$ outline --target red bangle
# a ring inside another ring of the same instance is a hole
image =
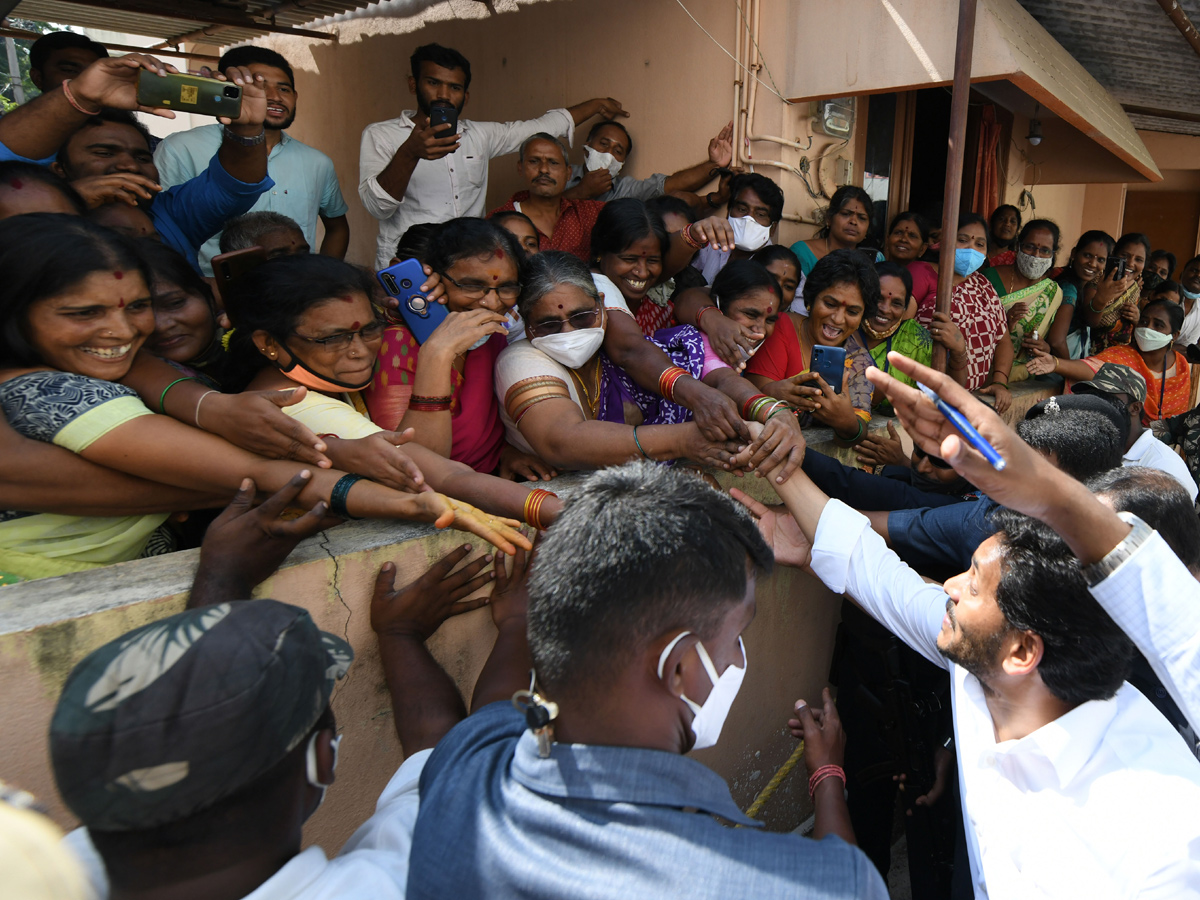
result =
[[[697,329],[701,329],[701,324],[702,316],[706,313],[714,310],[719,311],[718,307],[714,306],[708,306],[700,310],[696,317],[696,325]]]
[[[809,789],[810,797],[814,795],[816,787],[823,781],[830,777],[839,777],[845,786],[846,778],[845,773],[842,767],[832,764],[819,767],[812,775],[809,780]]]
[[[745,420],[751,420],[751,415],[750,408],[756,401],[764,399],[769,399],[767,395],[761,393],[753,395],[744,402],[741,412],[742,413],[741,417]]]
[[[411,395],[410,402],[408,408],[411,411],[433,412],[440,411],[449,411],[451,408],[452,396],[440,397],[430,397],[415,395]]]
[[[90,111],[82,107],[73,96],[69,86],[71,79],[68,79],[62,83],[62,89],[64,96],[68,102],[76,111],[89,117],[99,115],[103,110]]]
[[[699,241],[691,234],[691,223],[687,224],[680,233],[682,238],[687,245],[693,249],[698,250],[707,244],[707,238],[703,241]]]
[[[540,518],[540,511],[547,497],[558,497],[555,493],[535,487],[526,497],[523,512],[523,517],[526,523],[540,531],[546,529]]]
[[[660,375],[659,382],[659,394],[674,404],[675,401],[673,394],[675,384],[680,378],[689,374],[687,371],[677,366],[671,366]]]

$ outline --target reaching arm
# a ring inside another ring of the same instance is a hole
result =
[[[264,133],[264,124],[267,104],[262,75],[255,75],[246,67],[231,67],[226,70],[225,77],[242,88],[242,103],[239,117],[226,125],[218,152],[218,159],[224,171],[238,181],[251,185],[260,183],[267,178],[267,148]],[[237,137],[249,140],[264,137],[259,143],[249,146],[230,137],[231,133]]]
[[[595,98],[567,108],[576,126],[581,124],[594,116],[598,116],[603,119],[614,119],[618,117],[629,117],[629,112],[625,111],[620,102],[612,98]]]
[[[319,216],[325,228],[325,234],[319,251],[321,255],[344,259],[349,246],[350,234],[350,229],[346,215],[333,217]]]
[[[728,168],[732,161],[732,142],[733,122],[731,121],[709,142],[708,157],[705,161],[676,172],[667,178],[664,193],[687,192],[696,191],[711,181],[718,174],[720,169]]]
[[[471,712],[476,711],[493,702],[511,699],[514,693],[528,687],[532,663],[527,633],[528,589],[526,580],[535,555],[519,548],[514,556],[511,574],[506,571],[504,558],[497,554],[494,570],[495,583],[490,604],[493,620],[498,632],[496,642],[476,682],[471,704]]]

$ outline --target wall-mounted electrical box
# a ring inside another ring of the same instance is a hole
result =
[[[853,130],[855,115],[855,97],[848,97],[820,101],[816,103],[817,110],[813,122],[814,131],[833,137],[842,138],[849,138]]]
[[[834,184],[838,186],[848,185],[853,183],[853,161],[839,156],[834,160]]]

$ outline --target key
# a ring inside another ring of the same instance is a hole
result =
[[[527,725],[537,739],[539,757],[546,758],[550,757],[551,747],[554,739],[553,722],[559,711],[557,703],[546,700],[532,690],[516,692],[513,697],[513,703],[516,708],[523,711]]]

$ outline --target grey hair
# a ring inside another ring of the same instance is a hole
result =
[[[270,211],[253,211],[228,220],[221,235],[219,245],[221,254],[249,248],[258,245],[262,237],[270,233],[285,230],[291,230],[303,234],[303,230],[298,223],[289,217],[279,213]]]
[[[519,161],[523,162],[525,157],[527,147],[533,142],[538,140],[550,142],[554,144],[560,149],[563,158],[564,164],[568,162],[569,158],[569,153],[568,149],[562,140],[548,133],[543,132],[539,132],[532,135],[523,142],[520,148],[519,155]]]
[[[594,301],[599,301],[600,296],[587,265],[572,254],[563,251],[549,250],[530,256],[523,266],[521,276],[522,292],[518,301],[518,309],[522,317],[528,320],[528,316],[533,307],[548,293],[560,286],[567,285],[578,288]]]

